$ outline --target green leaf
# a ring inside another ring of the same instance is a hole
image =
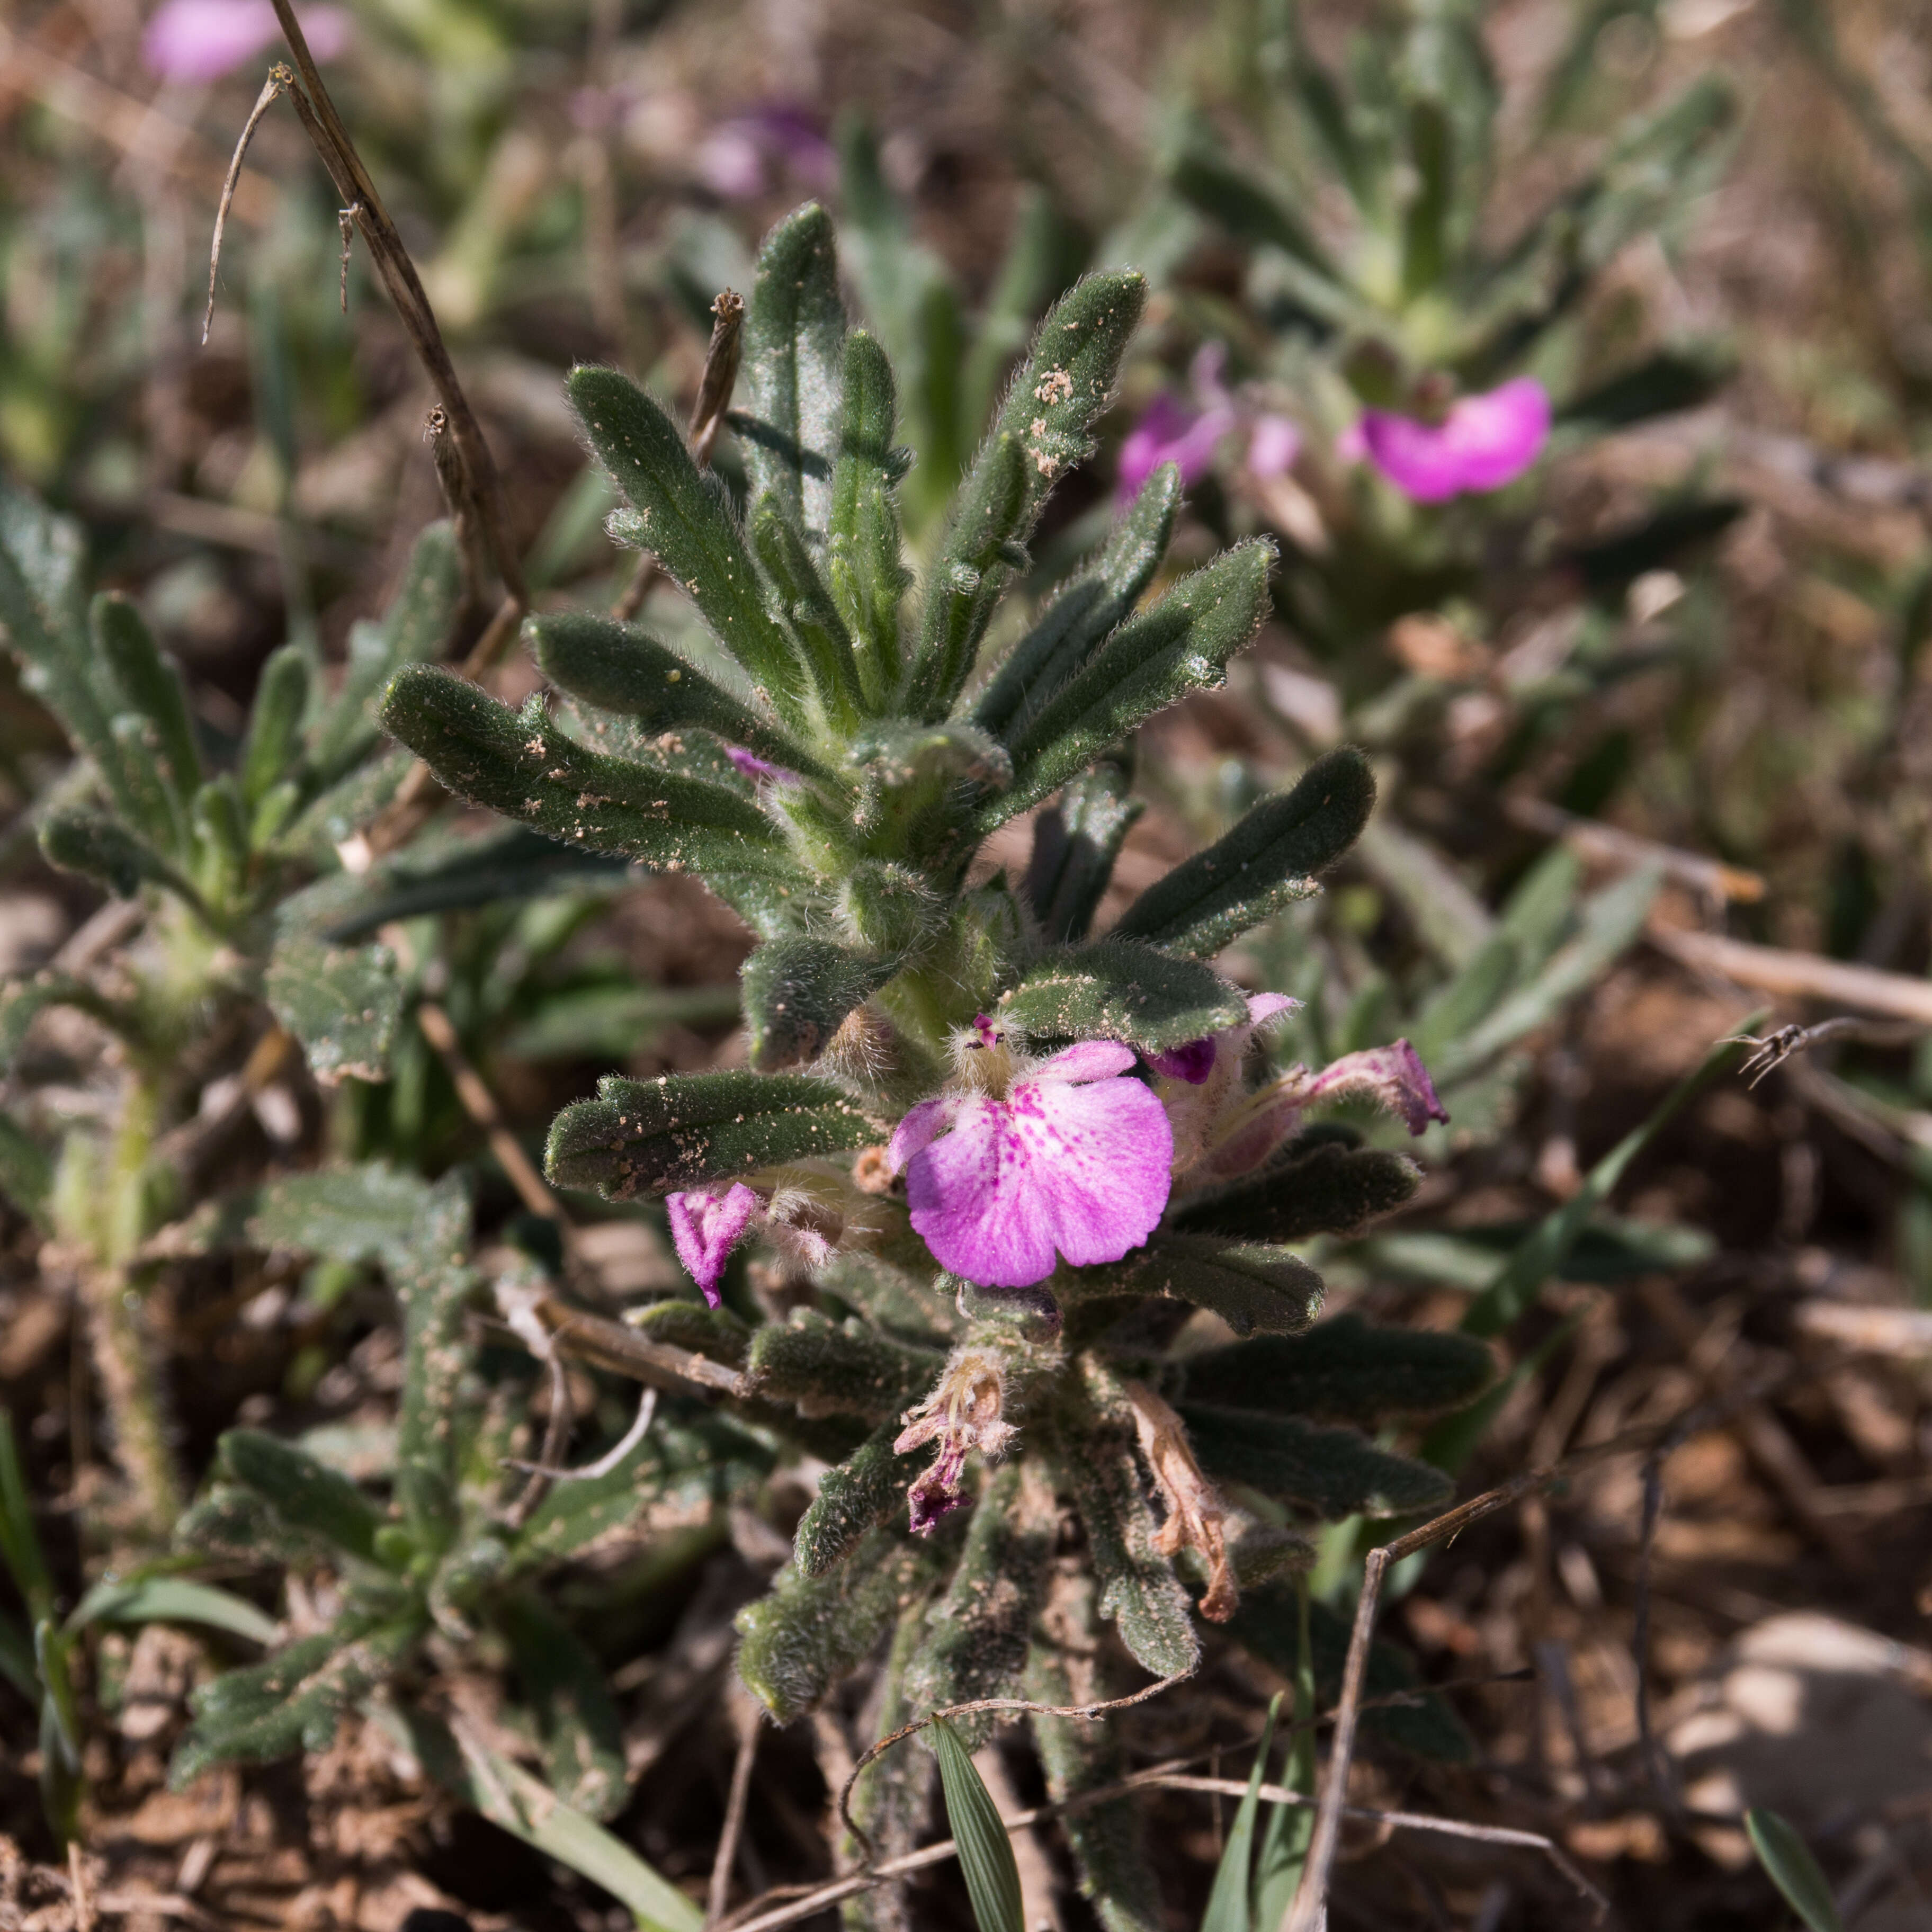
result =
[[[1246,930],[1315,890],[1315,875],[1337,861],[1358,837],[1373,806],[1376,788],[1367,759],[1353,747],[1345,747],[1318,759],[1288,794],[1262,800],[1216,843],[1173,868],[1127,908],[1115,931],[1196,958],[1213,957]]]
[[[302,750],[302,726],[310,704],[310,681],[308,652],[300,645],[290,644],[272,653],[263,664],[257,683],[238,766],[242,794],[248,806],[255,807],[276,783],[293,774]]]
[[[375,1539],[383,1519],[352,1482],[292,1445],[257,1430],[237,1428],[224,1432],[218,1447],[222,1462],[230,1476],[256,1493],[290,1528],[322,1538],[340,1550],[370,1562],[376,1561]]]
[[[1190,1400],[1179,1406],[1198,1460],[1208,1474],[1304,1506],[1328,1521],[1356,1514],[1403,1515],[1438,1506],[1453,1492],[1447,1478],[1432,1468],[1380,1450],[1351,1430],[1322,1426],[1294,1418],[1223,1408]]]
[[[1141,722],[1192,692],[1222,683],[1226,664],[1255,636],[1268,608],[1267,580],[1274,554],[1271,544],[1258,538],[1237,546],[1176,584],[1156,605],[1121,624],[1055,694],[1014,730],[1010,741],[1016,774],[1013,788],[980,812],[976,824],[983,832],[1052,792],[1128,736]]]
[[[853,1560],[825,1575],[810,1578],[794,1568],[783,1569],[766,1595],[740,1612],[735,1623],[742,1640],[736,1660],[740,1676],[782,1725],[813,1708],[869,1654],[904,1610],[912,1607],[931,1582],[931,1559],[890,1533],[881,1532],[865,1542]]]
[[[896,961],[867,958],[830,940],[798,938],[770,940],[753,952],[742,973],[742,994],[752,1066],[760,1072],[772,1072],[810,1062],[827,1050],[843,1021],[896,970]]]
[[[896,1417],[880,1426],[845,1462],[827,1471],[820,1478],[818,1492],[800,1520],[794,1537],[794,1562],[800,1574],[807,1579],[820,1579],[840,1568],[867,1535],[904,1507],[907,1492],[922,1465],[918,1454],[898,1455],[891,1446],[902,1430]]]
[[[1779,1813],[1756,1806],[1745,1810],[1746,1833],[1761,1864],[1784,1899],[1810,1932],[1842,1932],[1842,1923],[1832,1888],[1802,1836]]]
[[[1196,962],[1173,958],[1144,945],[1111,938],[1046,957],[1031,968],[1001,1002],[1000,1017],[1012,1029],[1038,1037],[1118,1040],[1145,1051],[1159,1051],[1185,1043],[1246,1022],[1247,1004],[1238,991]]]
[[[895,1418],[933,1387],[945,1364],[938,1352],[909,1348],[880,1335],[855,1318],[838,1324],[815,1309],[794,1309],[785,1322],[761,1324],[752,1337],[746,1367],[753,1394],[796,1403],[806,1414],[846,1414],[879,1423]]]
[[[40,1704],[44,1694],[39,1678],[33,1640],[27,1629],[10,1612],[0,1612],[0,1677],[10,1682],[30,1706]]]
[[[1312,1834],[1314,1814],[1312,1807],[1272,1805],[1254,1875],[1255,1919],[1262,1930],[1282,1924],[1298,1885]],[[1294,1728],[1280,1782],[1288,1788],[1312,1798],[1316,1790],[1317,1706],[1310,1626],[1310,1603],[1306,1577],[1295,1582],[1298,1626],[1291,1717]]]
[[[54,1592],[20,1460],[10,1411],[0,1408],[0,1556],[32,1619],[37,1623],[52,1614]]]
[[[144,882],[171,891],[200,910],[201,897],[179,872],[146,842],[113,820],[97,812],[76,809],[50,815],[40,824],[40,843],[44,855],[56,867],[95,879],[120,898],[134,898]]]
[[[752,545],[808,677],[821,712],[838,729],[849,730],[858,722],[864,708],[854,646],[838,604],[824,580],[803,537],[779,510],[775,499],[766,498],[759,503],[752,519]]]
[[[1145,305],[1145,284],[1138,273],[1088,275],[1060,299],[1048,313],[981,449],[962,482],[951,525],[931,573],[911,691],[928,720],[946,715],[966,680],[1009,566],[998,560],[1028,540],[1053,484],[1091,452],[1090,428],[1108,405],[1121,355]]]
[[[1076,675],[1135,606],[1151,583],[1167,548],[1183,491],[1178,466],[1165,463],[1155,469],[1092,564],[1060,591],[998,670],[976,704],[972,717],[981,727],[1010,740]]]
[[[52,1156],[40,1140],[21,1126],[11,1114],[0,1109],[0,1195],[44,1228],[54,1178]]]
[[[905,1693],[916,1708],[931,1710],[986,1699],[1020,1697],[1031,1630],[1044,1599],[1058,1525],[1053,1496],[1042,1476],[1015,1462],[992,1471],[968,1525],[965,1540],[947,1589],[928,1613],[925,1636],[905,1672]],[[994,1726],[993,1713],[963,1714],[955,1722],[968,1748],[976,1749],[988,1740]]]
[[[572,402],[596,451],[638,514],[640,541],[692,598],[710,631],[748,671],[760,698],[796,724],[806,722],[802,670],[785,633],[766,607],[755,568],[724,500],[701,477],[676,425],[629,378],[614,370],[580,366],[567,379]]]
[[[1532,1305],[1598,1209],[1608,1199],[1633,1161],[1690,1099],[1738,1064],[1749,1048],[1733,1040],[1714,1047],[1698,1068],[1682,1079],[1653,1112],[1594,1165],[1576,1192],[1547,1216],[1511,1256],[1493,1282],[1466,1310],[1461,1326],[1468,1334],[1486,1337],[1502,1334]],[[1748,1034],[1756,1018],[1740,1024],[1739,1034]]]
[[[1271,1700],[1247,1785],[1218,1863],[1208,1905],[1201,1922],[1200,1932],[1254,1932],[1250,1907],[1250,1873],[1259,1796],[1282,1700],[1279,1693]]]
[[[133,602],[119,595],[104,594],[94,598],[91,615],[94,641],[125,699],[152,727],[154,752],[160,775],[181,824],[185,825],[187,803],[202,782],[202,762],[178,667],[160,652]]]
[[[741,383],[746,404],[733,420],[745,451],[753,500],[773,496],[789,520],[810,542],[823,543],[831,518],[835,459],[841,449],[842,388],[846,328],[832,224],[824,208],[814,204],[801,208],[773,228],[763,244],[746,317]]]
[[[979,1932],[1025,1932],[1020,1880],[1011,1843],[998,1810],[964,1744],[950,1721],[941,1718],[929,1727],[940,1769],[948,1820]]]
[[[1321,1278],[1306,1262],[1286,1249],[1262,1244],[1232,1243],[1162,1230],[1114,1270],[1122,1291],[1136,1294],[1158,1294],[1215,1312],[1240,1336],[1298,1334],[1312,1324],[1322,1305],[1324,1291]]]
[[[901,466],[892,443],[896,427],[896,397],[891,366],[878,341],[861,330],[847,336],[844,352],[843,412],[833,478],[826,554],[826,580],[850,633],[860,686],[866,707],[875,716],[884,710],[896,687],[900,672],[900,605],[910,579],[903,565],[895,487]]]
[[[1664,349],[1610,377],[1564,404],[1556,413],[1558,423],[1582,428],[1598,435],[1657,416],[1699,407],[1724,387],[1737,369],[1736,358],[1714,344],[1700,344],[1685,347]]]
[[[245,897],[250,863],[250,826],[235,774],[221,773],[202,786],[192,803],[193,842],[196,856],[196,875],[204,896],[218,909],[226,911],[238,907]]]
[[[1143,1490],[1140,1468],[1131,1442],[1118,1432],[1096,1427],[1060,1460],[1058,1480],[1072,1495],[1086,1533],[1095,1580],[1100,1586],[1099,1614],[1115,1623],[1122,1640],[1142,1668],[1162,1678],[1192,1670],[1200,1654],[1189,1598],[1168,1562],[1155,1547],[1156,1526]]]
[[[86,980],[49,969],[0,988],[0,1071],[11,1071],[18,1059],[34,1022],[41,1012],[56,1006],[66,1006],[85,1013],[124,1039],[138,1042],[143,1036],[140,1016],[136,1011],[112,1000]]]
[[[1450,214],[1455,164],[1454,128],[1442,102],[1424,95],[1412,100],[1408,110],[1408,148],[1415,182],[1403,215],[1402,276],[1404,293],[1412,298],[1432,291],[1443,277],[1448,246],[1447,229]]]
[[[665,1028],[674,1026],[708,1027],[736,1020],[740,1011],[738,988],[730,986],[670,988],[634,983],[593,984],[543,994],[532,1016],[513,1025],[502,1042],[502,1051],[510,1058],[525,1060],[614,1059],[648,1047]]]
[[[796,739],[764,713],[725,691],[677,653],[652,638],[638,626],[591,612],[562,610],[529,620],[526,631],[540,669],[560,687],[586,704],[635,719],[652,734],[700,728],[780,765],[830,780],[831,776]]]
[[[555,1185],[594,1190],[614,1200],[640,1192],[662,1192],[756,1169],[875,1144],[884,1136],[833,1082],[800,1075],[767,1076],[727,1072],[644,1082],[608,1076],[599,1083],[598,1098],[566,1107],[552,1124],[545,1171]]]
[[[1273,1336],[1189,1357],[1185,1365],[1188,1398],[1232,1409],[1250,1409],[1372,1426],[1388,1419],[1427,1415],[1460,1407],[1480,1394],[1495,1378],[1495,1363],[1488,1348],[1466,1335],[1403,1328],[1372,1326],[1353,1312],[1339,1316],[1298,1337]]]
[[[274,1622],[254,1604],[229,1592],[185,1578],[163,1575],[129,1581],[104,1579],[89,1590],[67,1620],[66,1630],[74,1633],[92,1623],[142,1624],[151,1622],[190,1622],[220,1630],[265,1646],[274,1641],[278,1628]]]
[[[788,880],[798,876],[774,825],[745,794],[682,775],[588,750],[568,737],[545,712],[538,698],[514,712],[457,675],[426,666],[404,668],[392,682],[381,706],[384,725],[426,760],[442,782],[460,796],[531,825],[554,838],[636,860],[657,870],[692,872],[708,880],[739,874]]]
[[[596,1658],[574,1633],[532,1592],[514,1591],[502,1594],[494,1606],[494,1618],[508,1640],[522,1693],[536,1718],[545,1780],[564,1802],[595,1819],[608,1820],[622,1809],[628,1793],[622,1724]]]
[[[402,989],[393,954],[386,946],[337,946],[297,934],[284,934],[274,943],[264,975],[263,993],[278,1022],[301,1042],[315,1078],[328,1086],[347,1078],[380,1082],[388,1077],[389,1055],[401,1014]]]
[[[1145,809],[1143,802],[1129,796],[1133,775],[1124,760],[1108,759],[1068,784],[1054,806],[1037,815],[1024,890],[1043,938],[1050,944],[1076,943],[1084,939],[1110,880],[1124,837]]]
[[[1420,1184],[1420,1172],[1406,1157],[1384,1150],[1354,1148],[1336,1140],[1322,1139],[1304,1153],[1292,1146],[1286,1160],[1220,1193],[1189,1200],[1174,1215],[1172,1224],[1176,1232],[1216,1234],[1246,1242],[1293,1243],[1323,1233],[1348,1233],[1405,1204]]]
[[[308,760],[325,788],[335,786],[375,748],[381,734],[373,705],[396,668],[405,662],[429,661],[441,656],[463,592],[460,561],[452,524],[442,520],[427,526],[416,540],[402,581],[380,623],[352,626],[345,674],[333,697],[322,705],[308,733]]]

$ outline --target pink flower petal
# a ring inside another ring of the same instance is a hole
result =
[[[688,1190],[667,1196],[666,1204],[674,1246],[680,1258],[712,1307],[720,1304],[716,1288],[730,1253],[764,1204],[758,1194],[743,1184],[734,1184],[722,1196],[707,1189]]]
[[[951,1124],[959,1102],[949,1096],[938,1096],[917,1103],[904,1115],[896,1129],[887,1145],[887,1162],[890,1170],[896,1174]]]
[[[1024,1287],[1047,1278],[1055,1266],[1055,1250],[1078,1266],[1113,1261],[1144,1242],[1165,1211],[1173,1141],[1165,1111],[1152,1091],[1136,1080],[1112,1077],[1086,1083],[1021,1082],[1004,1102],[978,1096],[959,1101],[952,1132],[925,1148],[908,1167],[910,1222],[944,1268],[988,1286]]]
[[[1276,992],[1263,992],[1247,996],[1250,1028],[1258,1028],[1274,1019],[1298,1009],[1302,1003],[1296,998]]]
[[[1245,466],[1250,474],[1259,480],[1268,480],[1283,476],[1292,467],[1299,453],[1300,434],[1296,424],[1286,416],[1271,413],[1257,416],[1250,428]]]
[[[1218,1036],[1208,1036],[1149,1056],[1149,1065],[1160,1074],[1197,1087],[1208,1082],[1214,1072],[1219,1052]]]
[[[204,84],[218,80],[268,50],[279,38],[279,28],[271,0],[166,0],[148,20],[142,37],[142,57],[151,70],[167,80]],[[298,17],[317,61],[334,58],[346,44],[348,16],[340,8],[324,6],[298,10]]]
[[[1118,465],[1118,496],[1123,502],[1133,500],[1160,464],[1172,460],[1180,469],[1183,484],[1192,484],[1211,466],[1220,440],[1236,426],[1237,414],[1232,404],[1219,400],[1203,411],[1190,409],[1168,392],[1156,396],[1123,443]]]
[[[1035,1082],[1083,1082],[1125,1074],[1134,1066],[1136,1057],[1132,1049],[1117,1041],[1094,1040],[1078,1042],[1054,1054],[1035,1069],[1030,1077]]]
[[[1436,425],[1380,410],[1366,410],[1360,428],[1367,455],[1385,477],[1414,501],[1441,502],[1462,492],[1495,490],[1514,480],[1534,463],[1547,437],[1551,422],[1549,399],[1540,382],[1524,376],[1484,394],[1463,398],[1454,404],[1443,422]]]

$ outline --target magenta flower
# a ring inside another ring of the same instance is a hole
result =
[[[758,1192],[740,1183],[721,1193],[707,1187],[670,1193],[665,1200],[675,1250],[712,1307],[720,1305],[717,1287],[731,1252],[764,1210],[765,1203]]]
[[[1076,1266],[1114,1261],[1145,1241],[1166,1208],[1174,1140],[1166,1111],[1150,1088],[1129,1076],[1136,1057],[1125,1045],[1103,1040],[1081,1042],[1034,1064],[1012,1053],[992,1022],[982,1016],[961,1062],[966,1089],[918,1103],[902,1120],[887,1148],[892,1170],[906,1169],[910,1222],[942,1266],[981,1286],[1022,1288],[1046,1280],[1060,1256]]]
[[[820,191],[831,187],[836,176],[836,160],[833,150],[812,117],[800,108],[780,101],[760,104],[712,126],[700,143],[694,158],[697,171],[705,185],[722,200],[744,200],[759,195],[788,172],[806,186]]]
[[[204,83],[218,80],[271,47],[279,38],[279,26],[270,0],[165,0],[147,23],[142,38],[142,56],[150,70],[166,80]],[[298,9],[298,17],[312,52],[318,61],[330,60],[341,52],[347,40],[349,15],[339,7],[320,5]]]
[[[1191,484],[1210,468],[1221,438],[1234,428],[1235,416],[1231,404],[1219,404],[1202,410],[1190,408],[1165,391],[1154,399],[1124,441],[1118,460],[1118,494],[1122,501],[1132,501],[1160,464],[1172,461],[1180,468],[1183,484]]]
[[[1463,493],[1497,490],[1523,473],[1540,454],[1551,428],[1551,410],[1547,392],[1536,379],[1522,376],[1484,394],[1463,397],[1452,405],[1441,422],[1434,424],[1378,410],[1364,410],[1360,424],[1361,446],[1377,470],[1415,502],[1438,502]]]

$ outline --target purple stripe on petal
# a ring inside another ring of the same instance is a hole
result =
[[[1214,1072],[1219,1048],[1217,1036],[1210,1036],[1149,1055],[1148,1064],[1157,1073],[1197,1086],[1207,1083]]]

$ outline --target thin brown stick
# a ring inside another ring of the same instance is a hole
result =
[[[529,1211],[554,1222],[562,1232],[567,1246],[573,1231],[561,1203],[540,1175],[504,1122],[493,1094],[466,1057],[454,1028],[440,1002],[424,999],[417,1007],[417,1018],[424,1034],[443,1064],[466,1113],[484,1132],[492,1152]]]
[[[201,338],[202,344],[206,347],[211,329],[216,298],[218,268],[227,220],[242,175],[246,152],[269,107],[286,88],[285,70],[278,67],[268,76],[243,128],[228,166],[218,202],[211,246],[208,290]],[[345,311],[346,278],[346,242],[345,238],[344,278]]]
[[[728,287],[718,293],[711,306],[714,320],[697,398],[687,424],[686,442],[693,460],[701,470],[706,466],[728,410],[741,360],[744,302]],[[630,581],[612,607],[612,615],[625,622],[635,618],[661,573],[655,554],[646,550],[640,555]]]
[[[725,1815],[709,1880],[706,1924],[714,1927],[724,1918],[728,1901],[732,1868],[736,1860],[743,1828],[752,1774],[762,1728],[760,1708],[750,1696],[742,1693],[734,1700],[737,1742]]]
[[[1628,868],[1654,863],[1672,878],[1714,898],[1753,904],[1763,898],[1766,885],[1760,874],[1568,812],[1543,800],[1522,794],[1510,794],[1503,800],[1504,815],[1521,828],[1561,840],[1583,857]]]
[[[868,1865],[877,1855],[868,1838],[853,1818],[849,1802],[859,1777],[880,1755],[938,1721],[959,1716],[1003,1712],[1088,1720],[1148,1701],[1192,1676],[1192,1670],[1160,1680],[1120,1699],[1072,1707],[1053,1707],[1022,1699],[986,1699],[945,1707],[922,1715],[872,1745],[856,1762],[840,1793],[838,1807],[842,1824],[861,1850],[862,1860]]]
[[[538,1355],[548,1348],[638,1381],[687,1392],[694,1389],[716,1395],[743,1398],[752,1392],[746,1378],[739,1372],[700,1354],[648,1339],[627,1326],[572,1306],[548,1288],[533,1292],[508,1318],[512,1331]]]
[[[448,417],[451,430],[469,473],[470,490],[480,509],[496,568],[508,592],[527,608],[528,597],[518,557],[508,533],[498,474],[482,430],[460,382],[415,266],[335,106],[310,53],[290,0],[272,0],[302,84],[288,90],[298,114],[338,189],[341,206],[356,208],[356,221],[418,356]]]
[[[1714,934],[1690,932],[1653,923],[1647,936],[1657,948],[1690,968],[1729,980],[1738,986],[1785,997],[1826,1000],[1868,1012],[1932,1026],[1932,982],[1804,952],[1763,946]]]

